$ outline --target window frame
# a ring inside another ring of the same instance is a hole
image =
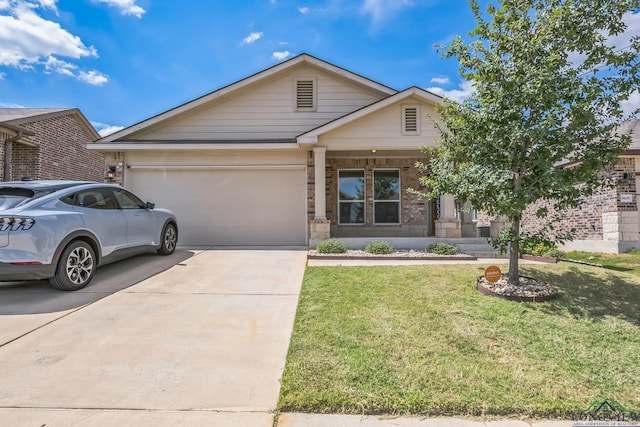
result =
[[[372,170],[372,198],[373,202],[372,205],[373,225],[398,225],[402,224],[402,193],[401,170],[398,168],[376,168]],[[380,200],[376,199],[376,187],[375,189],[376,182],[376,178],[375,174],[380,171],[393,171],[397,172],[398,188],[398,200]],[[376,203],[393,203],[391,202],[397,203],[398,209],[398,222],[377,222],[376,217]]]
[[[346,168],[344,169],[338,169],[337,174],[337,200],[338,204],[337,219],[338,225],[364,226],[367,222],[366,193],[366,185],[367,181],[366,176],[366,170],[363,168]],[[363,199],[359,200],[340,200],[340,176],[341,172],[357,172],[362,172],[363,186]],[[363,209],[363,222],[341,222],[341,203],[362,203]]]

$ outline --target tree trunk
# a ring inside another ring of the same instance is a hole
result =
[[[509,269],[508,280],[509,284],[518,286],[519,284],[519,239],[518,241],[519,236],[520,218],[512,218],[512,228],[513,236],[517,237],[516,239],[510,242],[509,251]]]

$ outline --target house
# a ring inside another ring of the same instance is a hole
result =
[[[399,91],[307,54],[302,54],[286,61],[105,137],[88,146],[93,150],[121,155],[123,183],[146,199],[173,210],[181,222],[180,244],[194,246],[314,245],[325,238],[372,237],[383,239],[396,237],[445,238],[475,237],[493,233],[509,224],[505,221],[483,221],[474,213],[464,211],[452,195],[444,195],[432,203],[407,192],[409,188],[421,189],[416,161],[429,161],[421,147],[436,147],[440,135],[433,122],[440,97],[416,86]]]
[[[632,249],[640,249],[640,217],[638,209],[638,194],[640,194],[640,184],[637,179],[640,174],[640,119],[631,119],[618,129],[619,134],[629,133],[631,137],[631,144],[618,158],[618,163],[611,168],[601,172],[600,178],[615,183],[613,187],[605,189],[587,198],[579,208],[569,209],[563,212],[563,220],[554,226],[554,233],[559,234],[575,229],[576,233],[573,241],[566,242],[561,249],[566,251],[575,250],[591,252],[617,253],[626,252]],[[532,205],[523,217],[522,230],[533,232],[541,226],[541,220],[533,214],[541,205]]]
[[[103,181],[105,176],[103,154],[85,149],[87,144],[100,138],[98,133],[79,110],[75,108],[0,108],[0,169],[0,175],[3,181],[18,180],[25,176],[34,179],[67,179]]]
[[[157,204],[174,210],[181,221],[181,243],[187,245],[306,245],[330,237],[422,237],[427,236],[460,237],[460,223],[455,217],[455,200],[447,195],[437,205],[410,194],[405,190],[420,187],[415,162],[426,160],[420,146],[434,147],[439,135],[431,119],[441,98],[420,88],[412,87],[399,91],[309,55],[302,54],[277,65],[103,138],[89,147],[99,152],[123,152],[123,184]]]

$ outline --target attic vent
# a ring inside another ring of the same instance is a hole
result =
[[[419,109],[419,105],[402,105],[402,115],[403,113],[402,122],[402,135],[420,135]]]
[[[405,111],[405,132],[417,132],[417,108],[406,108]]]
[[[300,79],[296,81],[296,110],[315,110],[315,81],[312,79]]]

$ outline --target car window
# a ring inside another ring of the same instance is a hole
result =
[[[116,206],[114,202],[112,189],[107,188],[99,188],[95,189],[92,189],[81,191],[75,194],[75,199],[77,206],[92,209],[116,209]]]
[[[2,187],[0,190],[0,211],[12,208],[17,206],[24,202],[25,202],[34,197],[35,193],[31,190],[22,188]]]
[[[136,196],[128,191],[123,189],[114,189],[115,196],[121,209],[140,209],[145,208],[145,203],[140,199]]]

